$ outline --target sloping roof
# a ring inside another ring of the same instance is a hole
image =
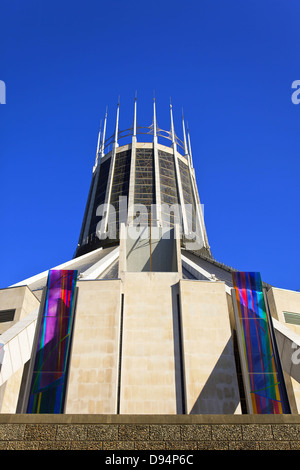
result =
[[[101,248],[88,253],[77,258],[72,259],[58,266],[54,267],[49,267],[49,269],[43,272],[31,277],[13,285],[16,286],[26,285],[33,291],[41,289],[46,285],[48,276],[48,271],[51,269],[67,269],[78,270],[79,274],[85,271],[102,259],[115,249],[115,247],[111,247],[103,249]]]

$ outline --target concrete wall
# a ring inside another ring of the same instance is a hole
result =
[[[1,413],[16,413],[18,407],[22,382],[24,366],[30,357],[35,327],[35,322],[27,324],[26,322],[30,315],[39,308],[40,302],[27,286],[19,286],[0,290],[0,310],[15,309],[14,320],[10,322],[0,323],[0,407]]]
[[[179,281],[179,273],[136,273],[124,272],[121,281],[79,281],[66,409],[66,413],[112,413],[131,414],[161,414],[204,413],[232,414],[241,412],[225,287],[223,282]],[[119,378],[119,361],[121,361],[121,374]]]
[[[128,272],[120,270],[120,280],[79,280],[70,365],[69,381],[65,412],[69,414],[167,414],[240,414],[241,410],[232,340],[232,305],[224,283],[198,280],[182,280],[180,272]],[[27,312],[40,303],[27,287],[0,290],[1,308],[17,308],[19,317],[28,318]],[[23,366],[18,368],[0,390],[1,412],[16,413],[22,382]],[[279,289],[271,289],[268,294],[272,315],[282,320],[282,311],[297,311],[300,294]],[[288,388],[295,397],[295,410],[300,409],[300,397],[299,382],[291,378]]]
[[[65,414],[181,414],[185,413],[220,414],[240,413],[239,397],[232,343],[229,315],[224,282],[188,281],[180,280],[180,273],[141,272],[122,272],[122,280],[82,280],[77,282],[77,296],[65,410]],[[7,403],[2,412],[15,412],[22,376],[21,372],[9,382],[7,389],[14,404]]]
[[[178,273],[125,273],[123,281],[124,299],[122,363],[120,413],[147,414],[159,413],[171,414],[179,411],[181,404],[180,399],[176,393],[180,384],[176,383],[175,365],[178,351],[178,345],[174,340],[176,336],[177,320],[177,313],[176,298],[173,292],[178,281]]]
[[[299,413],[300,409],[300,383],[292,376],[299,377],[300,348],[299,343],[300,325],[294,325],[289,323],[285,323],[284,312],[300,313],[300,292],[276,288],[271,288],[267,294],[271,315],[280,322],[281,326],[277,327],[276,334],[277,342],[283,368],[287,373],[285,376],[286,384],[288,391],[291,407],[293,413]],[[286,334],[285,329],[289,329]],[[283,334],[280,333],[282,329]],[[291,373],[292,377],[289,377]]]
[[[230,322],[225,286],[224,282],[217,282],[181,280],[179,289],[180,293],[185,374],[187,413],[198,414],[226,414],[241,413],[240,398],[237,380],[237,374],[234,356]]]
[[[142,456],[134,451],[145,450],[151,451],[151,455],[158,455],[156,451],[179,451],[174,454],[185,456],[190,455],[191,468],[203,464],[203,450],[271,450],[278,450],[285,451],[300,450],[300,423],[299,416],[283,415],[263,415],[259,416],[241,415],[215,415],[140,416],[134,415],[20,415],[0,415],[0,450],[98,450],[97,461],[100,465],[105,463],[106,456],[112,457],[111,451],[127,450],[126,456],[140,457],[138,467],[143,466],[140,459],[147,459],[147,453]],[[287,454],[281,454],[282,457],[291,457],[291,452]],[[122,453],[115,452],[115,456],[122,457]],[[219,456],[224,459],[227,455],[223,453]],[[232,453],[227,456],[232,462]],[[249,454],[242,455],[247,459]],[[165,457],[173,454],[169,452]],[[237,453],[234,457],[240,457]],[[255,453],[250,457],[256,457]]]
[[[72,353],[70,365],[69,381],[66,402],[65,413],[116,413],[117,399],[118,365],[121,301],[121,281],[101,281],[81,281],[77,282],[78,292],[72,346]]]
[[[300,316],[300,292],[276,288],[270,288],[267,294],[271,312],[272,316],[273,316],[281,322],[285,324],[285,320],[283,312],[287,312],[298,313]],[[300,335],[300,325],[294,325],[289,323],[287,324],[288,328]]]
[[[31,291],[27,286],[21,286],[19,287],[15,287],[3,289],[0,289],[0,310],[6,310],[15,309],[15,313],[14,320],[11,322],[0,323],[0,334],[2,334],[15,323],[19,320],[23,318],[35,309],[39,307],[40,303],[38,299]]]

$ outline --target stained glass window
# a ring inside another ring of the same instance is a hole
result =
[[[37,347],[33,357],[34,363],[28,400],[27,413],[62,413],[63,410],[68,368],[68,364],[73,318],[75,289],[77,277],[77,271],[63,270],[49,270],[45,301],[39,325]]]
[[[237,308],[236,315],[238,337],[240,342],[240,353],[246,367],[244,380],[247,382],[252,410],[253,414],[275,414],[290,413],[289,404],[275,338],[272,322],[267,310],[263,292],[262,283],[259,273],[245,272],[234,272],[232,275]]]

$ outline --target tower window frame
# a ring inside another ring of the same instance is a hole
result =
[[[0,323],[4,323],[13,321],[15,316],[16,309],[6,309],[4,310],[0,310]]]
[[[300,313],[296,312],[283,311],[283,315],[284,317],[285,323],[300,326]]]

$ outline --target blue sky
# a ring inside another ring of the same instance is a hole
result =
[[[78,239],[94,162],[99,124],[108,105],[108,135],[113,132],[117,100],[120,94],[120,129],[128,128],[132,124],[134,94],[138,92],[138,124],[150,125],[152,121],[152,96],[155,89],[158,123],[162,129],[170,129],[169,102],[172,97],[176,133],[181,138],[181,108],[189,124],[194,162],[201,201],[204,205],[206,226],[213,255],[217,260],[241,270],[259,271],[266,282],[287,289],[300,289],[299,266],[299,242],[300,106],[292,103],[292,81],[300,79],[299,3],[295,0],[209,0],[113,1],[2,0],[0,8],[0,79],[6,83],[6,105],[0,105],[0,191],[1,213],[0,248],[0,287],[5,287],[72,258]]]

